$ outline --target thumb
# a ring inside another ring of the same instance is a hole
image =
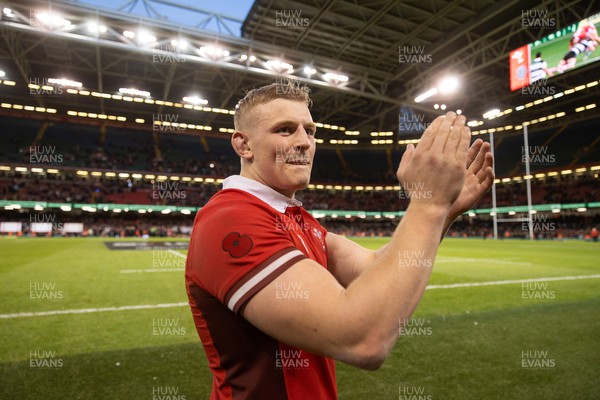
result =
[[[401,180],[400,176],[403,176],[409,165],[415,150],[414,144],[410,143],[407,147],[401,159],[397,173],[397,176],[399,180]]]

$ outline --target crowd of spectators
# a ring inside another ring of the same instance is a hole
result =
[[[0,176],[0,198],[7,200],[30,200],[75,203],[106,203],[174,205],[199,207],[203,205],[221,188],[221,184],[177,181],[168,180],[163,182],[129,178],[85,177],[78,176],[73,171],[44,177],[33,175],[26,176],[10,175]],[[403,192],[383,190],[305,190],[297,192],[296,196],[308,210],[402,211],[408,207],[409,202],[407,194]],[[600,199],[600,180],[592,175],[584,175],[577,177],[564,177],[558,180],[532,180],[532,204],[583,203]],[[526,182],[513,182],[496,185],[497,207],[527,205]],[[473,208],[491,208],[492,204],[490,191]]]
[[[20,214],[0,212],[0,221],[22,222],[22,230],[20,235],[31,236],[79,236],[102,237],[189,237],[195,216],[193,213],[188,215],[180,214],[174,215],[146,214],[142,216],[135,212],[115,214],[111,212],[98,212],[93,215],[82,213],[76,214],[63,212],[51,213],[44,212],[20,213]],[[533,238],[538,239],[590,239],[592,228],[600,228],[600,213],[594,216],[588,215],[572,214],[562,215],[549,214],[535,217],[532,222]],[[384,237],[392,235],[400,218],[334,218],[320,218],[320,223],[330,232],[351,237]],[[491,219],[478,217],[473,218],[462,216],[449,230],[446,237],[463,238],[479,238],[488,239],[493,237],[493,224]],[[527,221],[498,223],[498,235],[500,239],[525,239],[529,237],[529,226]],[[31,231],[31,221],[52,221],[53,228],[50,233],[37,234]],[[63,233],[62,228],[66,222],[83,222],[83,232],[76,234]]]

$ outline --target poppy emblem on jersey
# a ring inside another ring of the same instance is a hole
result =
[[[237,232],[231,232],[223,239],[222,246],[223,250],[228,252],[232,258],[240,258],[244,256],[249,253],[253,246],[252,240],[246,235],[241,235]]]

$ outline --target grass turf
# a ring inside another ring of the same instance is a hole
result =
[[[598,343],[600,324],[598,317],[600,279],[569,281],[551,281],[524,287],[521,283],[502,285],[427,290],[413,320],[427,328],[416,334],[401,336],[389,359],[379,371],[367,372],[338,364],[339,399],[364,399],[411,398],[411,393],[434,399],[592,399],[600,396]],[[157,391],[170,391],[188,400],[209,398],[211,378],[188,307],[178,307],[0,319],[0,377],[0,398],[42,399],[138,399],[151,398]],[[177,267],[177,256],[173,255],[172,272],[125,273],[121,270],[151,269],[156,266],[152,251],[110,251],[103,245],[104,239],[38,239],[0,240],[1,266],[0,314],[136,305],[186,302],[182,273]],[[435,285],[471,282],[599,274],[600,243],[461,240],[446,239],[442,245],[430,284]],[[31,368],[31,352],[55,351],[54,360],[60,360],[62,366],[54,368]],[[31,283],[51,285],[63,298],[31,300],[30,295]],[[537,361],[552,362],[552,367],[522,368],[522,352],[546,352]],[[153,325],[158,319],[176,325],[175,334],[157,336]],[[366,247],[376,248],[385,243],[385,239],[357,239]],[[523,298],[524,293],[552,293],[551,299]]]

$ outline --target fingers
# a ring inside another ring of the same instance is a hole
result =
[[[485,192],[490,189],[494,181],[495,177],[492,167],[486,167],[484,171],[485,171],[485,175],[484,179],[480,182],[483,187],[485,188]]]
[[[487,169],[489,168],[493,170],[493,157],[491,153],[489,143],[484,143],[478,155],[478,159],[481,156],[482,159],[481,164],[478,168],[473,170],[469,169],[471,172],[477,176],[479,182],[483,182],[486,178],[488,174]]]
[[[466,165],[468,157],[469,144],[471,139],[471,133],[469,127],[463,125],[461,131],[460,137],[460,141],[456,150],[456,156],[457,160],[462,164],[460,165]],[[453,130],[459,129],[455,126]],[[463,120],[466,121],[466,118]]]
[[[425,151],[430,149],[439,127],[444,119],[444,116],[438,116],[428,127],[423,134],[420,140],[417,145],[417,150],[421,151]]]
[[[471,170],[470,168],[478,155],[482,145],[483,145],[483,141],[480,139],[476,139],[470,147],[468,153],[467,158],[467,162],[466,167]]]
[[[442,153],[446,145],[448,138],[451,134],[451,129],[456,119],[457,115],[453,112],[447,112],[438,128],[435,133],[431,147],[431,149],[437,153]],[[454,140],[454,148],[455,150],[459,141],[457,135]],[[457,134],[460,135],[460,131],[458,131]]]
[[[451,125],[446,142],[444,149],[447,152],[452,153],[456,153],[461,141],[463,132],[462,131],[465,125],[466,119],[464,116],[460,115],[455,117],[454,123]],[[466,156],[466,148],[465,150],[465,158]]]
[[[485,143],[480,139],[476,139],[478,140],[474,142],[469,151],[469,155],[471,156],[471,152],[476,150],[477,152],[471,160],[471,164],[469,165],[467,169],[474,174],[476,174],[480,171],[484,164],[485,159],[485,155],[490,149],[489,143]]]

